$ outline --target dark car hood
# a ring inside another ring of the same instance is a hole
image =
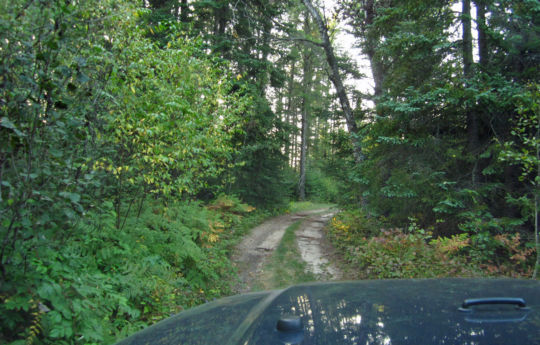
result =
[[[429,279],[425,280],[381,280],[297,285],[283,290],[247,294],[221,299],[178,314],[142,331],[119,343],[125,345],[159,344],[163,345],[206,344],[373,344],[389,345],[404,344],[491,344],[540,344],[540,281],[532,281],[505,279]],[[526,308],[520,308],[515,305],[488,304],[471,307],[464,311],[459,309],[465,299],[503,297],[523,298],[526,302]],[[300,330],[278,331],[276,325],[279,320],[291,316],[296,317],[302,324]]]

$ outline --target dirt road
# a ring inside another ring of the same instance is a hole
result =
[[[323,230],[325,225],[337,211],[327,208],[279,216],[268,220],[251,231],[236,248],[232,260],[238,270],[240,280],[235,289],[238,293],[252,291],[253,287],[260,279],[264,265],[279,244],[287,228],[297,221],[302,221],[296,232],[296,241],[302,260],[306,262],[306,268],[320,280],[340,280],[342,276],[341,272],[330,259],[333,255],[333,248],[326,239]]]

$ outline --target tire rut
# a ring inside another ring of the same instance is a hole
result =
[[[254,285],[258,282],[265,264],[279,244],[287,228],[299,220],[304,220],[296,232],[296,241],[302,258],[307,264],[308,269],[322,280],[336,280],[342,278],[339,269],[328,260],[328,256],[332,249],[324,235],[324,226],[335,213],[328,208],[320,209],[279,216],[268,220],[253,229],[236,247],[232,257],[233,264],[237,267],[239,279],[238,283],[233,288],[236,293],[242,293],[252,291]]]

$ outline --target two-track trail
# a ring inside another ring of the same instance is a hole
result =
[[[240,280],[235,289],[238,293],[252,291],[254,286],[260,283],[264,274],[263,270],[268,260],[280,243],[288,227],[296,222],[302,221],[295,233],[297,248],[302,260],[306,263],[306,269],[320,280],[339,280],[343,277],[341,272],[331,259],[334,255],[334,250],[325,236],[324,228],[336,211],[329,208],[323,208],[315,210],[299,212],[280,216],[270,219],[255,228],[238,244],[232,257],[232,261],[237,268]],[[273,286],[262,286],[267,289],[276,288]]]

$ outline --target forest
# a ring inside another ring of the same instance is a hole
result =
[[[540,3],[536,0],[266,0],[2,0],[0,10],[0,344],[110,344],[179,311],[231,293],[234,271],[229,259],[231,247],[254,225],[270,215],[286,212],[292,199],[337,203],[341,212],[332,219],[327,234],[360,279],[506,276],[538,280],[540,264],[539,212],[540,202]]]

